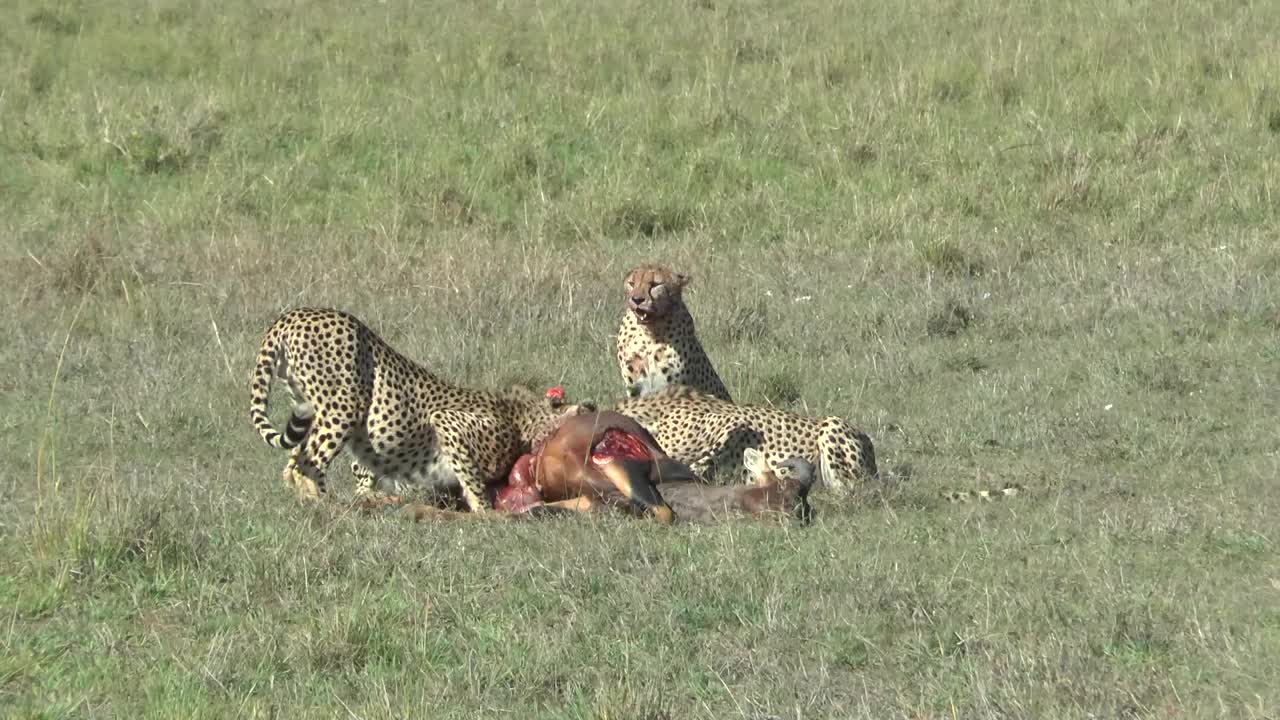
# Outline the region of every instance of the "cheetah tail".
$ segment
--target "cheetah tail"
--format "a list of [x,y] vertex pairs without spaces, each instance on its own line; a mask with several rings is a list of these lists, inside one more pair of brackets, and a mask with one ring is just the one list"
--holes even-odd
[[972,501],[992,501],[1016,496],[1025,492],[1025,488],[1019,484],[1015,483],[996,489],[990,490],[986,489],[953,491],[943,491],[942,496],[948,503],[966,503]]
[[302,442],[314,421],[314,408],[308,403],[295,404],[285,431],[281,433],[273,426],[267,414],[269,393],[274,377],[277,362],[284,350],[273,327],[268,334],[260,351],[251,381],[250,413],[252,422],[262,438],[269,446],[281,449],[291,449]]

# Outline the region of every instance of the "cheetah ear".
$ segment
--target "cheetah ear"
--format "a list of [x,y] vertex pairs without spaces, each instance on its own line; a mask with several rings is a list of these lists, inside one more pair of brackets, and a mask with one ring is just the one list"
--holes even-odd
[[691,273],[685,273],[677,272],[674,276],[674,283],[677,287],[682,289],[690,284],[693,279]]

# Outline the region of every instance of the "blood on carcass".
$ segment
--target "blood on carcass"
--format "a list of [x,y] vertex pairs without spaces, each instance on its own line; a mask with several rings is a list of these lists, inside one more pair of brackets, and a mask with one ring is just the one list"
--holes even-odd
[[535,457],[529,453],[521,456],[513,467],[506,482],[496,484],[490,488],[492,502],[496,510],[512,513],[520,513],[543,504],[543,500],[534,482]]
[[617,428],[610,427],[604,430],[600,439],[592,449],[592,460],[597,464],[602,464],[614,459],[650,460],[654,457],[644,442],[638,437]]

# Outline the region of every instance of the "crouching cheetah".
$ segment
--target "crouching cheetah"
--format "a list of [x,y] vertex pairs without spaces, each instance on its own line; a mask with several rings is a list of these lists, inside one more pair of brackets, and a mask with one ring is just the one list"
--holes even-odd
[[615,410],[633,418],[648,430],[671,457],[690,466],[698,476],[720,482],[746,481],[750,474],[743,461],[745,448],[758,448],[770,464],[777,466],[788,458],[797,457],[815,464],[822,483],[836,489],[852,489],[860,481],[878,477],[873,444],[869,436],[838,417],[812,418],[766,406],[739,405],[716,398],[688,386],[673,385],[646,396],[625,399],[616,405]]
[[[262,439],[273,447],[293,450],[283,476],[304,497],[318,498],[325,490],[325,473],[341,449],[348,446],[357,460],[353,467],[364,491],[380,478],[443,488],[459,485],[468,508],[477,512],[490,509],[484,485],[505,475],[515,461],[547,423],[589,406],[564,405],[562,395],[539,396],[518,386],[501,393],[455,387],[397,352],[354,316],[339,310],[302,308],[283,313],[266,332],[252,377],[250,416]],[[275,375],[285,379],[294,403],[286,431],[278,432],[267,417],[267,399]]]
[[690,276],[660,265],[646,264],[631,269],[625,277],[626,308],[616,341],[616,357],[629,397],[648,395],[668,385],[688,385],[722,400],[731,401],[730,395],[711,363],[697,337],[693,319],[682,298],[682,292],[691,280]]

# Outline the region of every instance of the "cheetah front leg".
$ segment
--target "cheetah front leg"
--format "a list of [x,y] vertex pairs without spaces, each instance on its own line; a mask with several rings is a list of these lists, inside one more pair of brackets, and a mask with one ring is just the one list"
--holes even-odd
[[733,441],[737,424],[723,429],[716,428],[720,419],[712,415],[707,415],[700,418],[692,436],[681,437],[682,429],[668,429],[664,434],[660,423],[641,421],[641,425],[660,439],[660,443],[674,459],[687,465],[699,479],[705,482],[716,482],[720,479],[713,476],[724,471],[724,461],[735,462],[741,466],[740,449],[736,459],[728,447]]
[[619,365],[627,391],[628,397],[637,397],[642,394],[641,381],[646,374],[648,364],[641,354],[635,354],[625,361],[620,353],[619,358]]
[[451,467],[458,480],[465,501],[470,511],[479,515],[493,510],[486,492],[486,483],[483,473],[477,468],[464,463],[451,463]]
[[735,484],[748,482],[751,476],[743,462],[743,454],[746,448],[762,448],[764,438],[762,433],[747,424],[736,424],[726,428],[717,435],[707,462],[716,476],[711,481],[720,484]]
[[471,453],[454,443],[447,442],[448,436],[442,432],[440,445],[441,461],[446,464],[460,487],[465,502],[472,513],[484,513],[493,509],[487,495],[486,488],[488,479],[485,472],[473,458]]
[[688,464],[693,473],[705,482],[708,478],[708,474],[713,465],[715,456],[712,453],[701,457],[695,461]]
[[358,482],[351,501],[353,506],[367,510],[373,510],[394,505],[399,505],[405,502],[405,498],[398,494],[389,494],[380,490],[378,477],[358,460],[351,463],[351,472]]
[[373,472],[362,464],[358,459],[351,463],[351,471],[357,482],[356,488],[353,494],[358,498],[376,497],[378,494],[378,478]]

